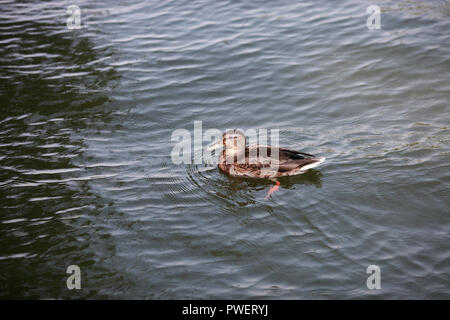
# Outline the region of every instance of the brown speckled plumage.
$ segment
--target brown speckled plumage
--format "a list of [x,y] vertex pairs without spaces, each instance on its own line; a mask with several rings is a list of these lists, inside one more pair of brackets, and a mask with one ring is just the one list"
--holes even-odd
[[[227,143],[230,144],[226,137],[227,134],[224,134],[222,143],[224,149],[219,159],[219,167],[223,172],[232,176],[238,176],[252,178],[274,179],[280,177],[300,174],[313,167],[323,162],[325,158],[320,158],[313,155],[297,151],[281,148],[277,148],[269,146],[253,145],[255,146],[245,147],[245,153],[239,157],[235,154],[227,154]],[[245,146],[245,135],[243,138],[239,137],[237,138],[244,139]],[[233,145],[236,146],[236,140]]]

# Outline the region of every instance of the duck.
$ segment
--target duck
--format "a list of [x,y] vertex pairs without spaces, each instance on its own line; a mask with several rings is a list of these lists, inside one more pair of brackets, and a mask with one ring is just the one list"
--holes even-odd
[[281,177],[292,176],[302,174],[308,170],[316,167],[320,165],[325,161],[326,157],[318,157],[314,155],[289,149],[257,144],[249,146],[247,146],[246,135],[240,130],[234,129],[224,133],[221,139],[207,148],[208,151],[223,149],[218,160],[218,166],[221,171],[230,176],[257,179],[264,179],[273,181],[276,185],[270,189],[265,199],[269,198],[273,192],[277,191],[281,184],[277,179]]

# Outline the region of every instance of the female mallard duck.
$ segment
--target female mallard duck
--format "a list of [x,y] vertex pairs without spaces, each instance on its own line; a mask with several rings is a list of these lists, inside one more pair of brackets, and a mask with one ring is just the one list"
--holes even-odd
[[280,182],[276,178],[301,174],[312,168],[317,166],[324,162],[325,158],[297,151],[282,148],[260,145],[253,145],[246,148],[246,137],[243,132],[236,130],[225,132],[221,140],[208,148],[208,150],[212,150],[220,148],[223,150],[219,158],[218,166],[223,172],[232,176],[252,178],[269,179],[276,182],[276,186],[272,187],[266,197],[266,199],[279,188]]

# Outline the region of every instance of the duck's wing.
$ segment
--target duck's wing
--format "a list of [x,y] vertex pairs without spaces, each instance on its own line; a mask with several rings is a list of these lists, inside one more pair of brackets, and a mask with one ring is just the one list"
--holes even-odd
[[298,170],[303,168],[309,165],[319,162],[321,158],[314,157],[316,156],[310,154],[289,149],[279,148],[279,167],[278,171],[283,172]]
[[322,161],[322,158],[318,158],[310,154],[289,149],[258,145],[251,145],[246,151],[246,155],[251,159],[251,156],[257,157],[255,162],[253,161],[254,165],[261,168],[270,166],[271,167],[278,167],[277,171],[281,173],[298,170],[306,166]]
[[267,146],[255,145],[246,148],[245,157],[245,161],[241,163],[239,161],[231,164],[221,163],[218,166],[225,172],[233,176],[243,176],[253,178],[264,178],[269,179],[300,174],[311,168],[316,166],[323,162],[325,158],[317,158],[309,154],[292,150]]
[[315,156],[311,154],[306,153],[288,149],[283,148],[279,148],[280,151],[279,152],[284,155],[290,158],[291,159],[298,159],[311,158],[315,158]]

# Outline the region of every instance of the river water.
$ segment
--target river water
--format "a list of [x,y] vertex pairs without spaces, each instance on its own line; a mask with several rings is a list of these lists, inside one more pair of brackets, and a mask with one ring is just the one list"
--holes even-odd
[[[0,296],[4,298],[231,299],[393,299],[450,298],[450,1],[385,1],[206,1],[22,1],[0,0]],[[272,182],[230,178],[207,164],[175,164],[171,159],[173,130],[185,129],[193,133],[194,121],[201,121],[203,129],[279,129],[279,145],[326,157],[326,163],[299,176],[281,180],[281,188],[268,200],[263,200]],[[81,270],[81,290],[67,290],[67,266],[76,264]],[[381,29],[368,29],[366,8],[374,3],[381,8]],[[369,290],[366,284],[370,264],[380,267],[381,289]],[[69,29],[67,7],[73,3],[80,7],[81,29]]]

